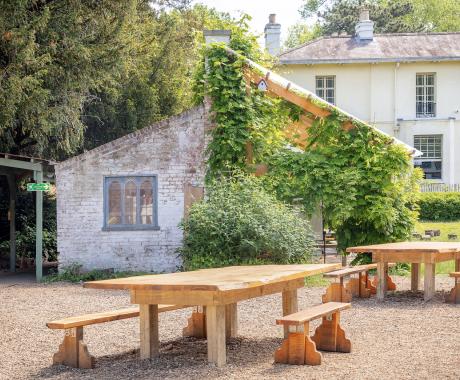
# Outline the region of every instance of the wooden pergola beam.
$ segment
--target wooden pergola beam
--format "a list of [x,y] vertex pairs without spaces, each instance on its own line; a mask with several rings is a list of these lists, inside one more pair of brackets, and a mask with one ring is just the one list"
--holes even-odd
[[325,117],[330,116],[331,112],[320,107],[314,104],[307,98],[298,95],[291,91],[290,92],[289,85],[285,87],[271,80],[269,75],[263,77],[253,71],[249,67],[245,71],[245,76],[247,81],[257,84],[262,80],[266,82],[268,91],[285,100],[298,106],[304,110],[313,114],[318,117]]

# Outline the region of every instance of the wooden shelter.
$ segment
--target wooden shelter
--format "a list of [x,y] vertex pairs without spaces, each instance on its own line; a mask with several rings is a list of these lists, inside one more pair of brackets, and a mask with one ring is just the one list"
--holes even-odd
[[[1,153],[0,154],[0,175],[6,176],[8,182],[9,194],[9,207],[8,216],[10,227],[10,253],[9,266],[10,272],[15,272],[16,268],[16,197],[18,181],[24,178],[32,177],[35,182],[40,183],[45,180],[50,181],[54,176],[54,163],[44,159]],[[43,224],[43,191],[36,191],[36,246],[35,255],[36,277],[37,281],[40,281],[42,277],[42,248],[43,232],[42,228]]]

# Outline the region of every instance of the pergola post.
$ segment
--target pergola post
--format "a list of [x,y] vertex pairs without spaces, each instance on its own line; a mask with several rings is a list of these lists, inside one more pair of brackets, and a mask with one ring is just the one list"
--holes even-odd
[[9,189],[9,211],[8,216],[10,227],[10,261],[9,259],[10,272],[15,272],[16,268],[16,227],[15,222],[16,214],[15,216],[16,204],[16,182],[14,174],[8,174],[7,177]]
[[[36,281],[39,282],[42,280],[42,266],[43,268],[42,259],[42,251],[43,229],[43,191],[36,191],[36,256],[35,260],[36,272]],[[34,176],[37,183],[43,182],[43,171],[35,171]]]

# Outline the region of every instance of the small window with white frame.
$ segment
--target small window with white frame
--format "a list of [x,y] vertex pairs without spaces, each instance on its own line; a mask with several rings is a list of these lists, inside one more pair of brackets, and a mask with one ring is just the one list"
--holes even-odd
[[436,110],[435,87],[435,73],[416,73],[416,118],[430,118],[436,116]]
[[335,105],[335,76],[316,76],[316,95],[320,97],[330,103]]
[[420,135],[418,136],[414,136],[414,147],[423,153],[423,155],[415,159],[414,162],[415,167],[419,167],[423,170],[425,179],[431,179],[442,180],[442,135]]
[[104,177],[104,230],[132,230],[159,229],[158,225],[157,210],[157,180],[156,176],[120,176],[116,177]]

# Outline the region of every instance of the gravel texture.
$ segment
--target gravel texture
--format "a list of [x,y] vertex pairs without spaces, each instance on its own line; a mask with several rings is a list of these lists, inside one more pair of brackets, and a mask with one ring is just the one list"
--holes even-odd
[[[85,337],[89,350],[96,358],[96,369],[83,370],[51,365],[51,359],[63,337],[63,332],[46,329],[45,323],[50,320],[86,313],[116,309],[129,306],[129,297],[127,292],[84,289],[80,286],[61,283],[45,285],[0,280],[0,379],[152,379],[157,378],[210,379],[219,378],[256,379],[267,378],[338,379],[348,378],[363,379],[387,378],[402,379],[460,379],[460,307],[443,303],[444,292],[452,286],[452,278],[437,276],[437,292],[434,300],[425,304],[421,293],[395,292],[380,304],[374,297],[366,300],[354,300],[352,309],[342,313],[342,326],[352,342],[352,354],[323,353],[323,364],[317,367],[273,365],[273,353],[282,341],[282,327],[275,325],[275,318],[280,315],[281,297],[276,295],[246,301],[239,304],[239,338],[230,340],[227,349],[227,365],[222,369],[207,364],[206,341],[180,337],[191,310],[180,310],[160,315],[161,356],[153,360],[139,360],[138,343],[138,319],[119,321],[85,328]],[[320,303],[324,288],[306,288],[299,291],[299,308]],[[399,277],[395,281],[399,289],[410,289],[410,279]]]

